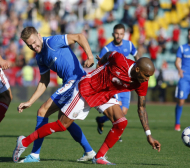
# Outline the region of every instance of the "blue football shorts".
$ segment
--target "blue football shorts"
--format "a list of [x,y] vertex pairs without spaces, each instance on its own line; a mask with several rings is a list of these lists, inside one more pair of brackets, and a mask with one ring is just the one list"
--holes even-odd
[[126,92],[122,93],[119,93],[115,95],[115,97],[117,100],[122,102],[121,108],[124,107],[128,108],[129,109],[130,104],[131,92]]
[[175,93],[175,97],[179,99],[187,99],[190,92],[190,79],[184,78],[180,78],[180,79],[176,88]]

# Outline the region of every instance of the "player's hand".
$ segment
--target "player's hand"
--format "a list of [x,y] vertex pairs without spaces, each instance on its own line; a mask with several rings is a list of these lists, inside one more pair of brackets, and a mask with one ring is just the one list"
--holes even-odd
[[147,139],[149,143],[153,148],[153,149],[158,150],[159,153],[161,149],[161,144],[156,140],[153,138],[152,137],[150,134],[148,137],[147,135]]
[[29,102],[23,102],[25,103],[21,103],[17,108],[18,112],[21,113],[24,109],[29,108],[32,104]]
[[84,64],[85,65],[83,66],[88,68],[93,66],[94,64],[94,58],[93,57],[89,57],[85,62]]
[[183,79],[183,72],[184,72],[181,68],[179,71],[178,69],[178,73],[181,79],[182,77]]
[[100,61],[101,58],[97,55],[96,56],[97,61]]
[[10,69],[11,63],[10,62],[2,59],[0,65],[0,67],[4,70],[8,69],[9,67]]

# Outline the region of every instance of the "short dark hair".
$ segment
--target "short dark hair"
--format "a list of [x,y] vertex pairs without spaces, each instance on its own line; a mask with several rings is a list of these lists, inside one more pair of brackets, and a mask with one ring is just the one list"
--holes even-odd
[[33,34],[38,34],[37,30],[33,27],[27,27],[23,29],[21,33],[21,38],[24,42],[25,41]]
[[190,29],[189,27],[188,30],[188,34],[190,30]]
[[124,29],[125,31],[125,26],[124,25],[120,23],[120,24],[115,25],[113,30],[118,29]]

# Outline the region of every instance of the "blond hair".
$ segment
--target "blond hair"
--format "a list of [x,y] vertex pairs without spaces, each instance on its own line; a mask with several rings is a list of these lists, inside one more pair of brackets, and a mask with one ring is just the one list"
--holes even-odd
[[38,34],[37,30],[33,27],[27,27],[23,29],[21,33],[21,38],[24,42],[25,41],[33,34]]

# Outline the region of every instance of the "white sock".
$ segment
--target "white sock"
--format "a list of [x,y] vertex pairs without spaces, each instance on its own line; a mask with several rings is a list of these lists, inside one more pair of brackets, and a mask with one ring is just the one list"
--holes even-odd
[[29,154],[38,159],[39,158],[39,154],[33,153]]
[[94,153],[93,149],[92,151],[88,152],[86,152],[88,156],[89,155],[90,155]]

